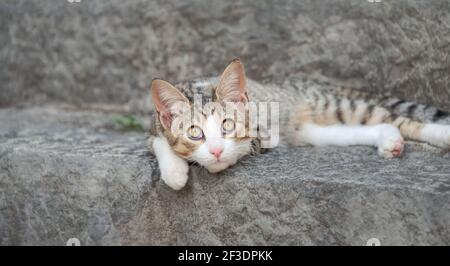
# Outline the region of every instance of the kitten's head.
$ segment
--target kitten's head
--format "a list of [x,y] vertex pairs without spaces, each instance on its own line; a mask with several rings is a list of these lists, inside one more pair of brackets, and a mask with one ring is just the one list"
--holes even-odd
[[[250,152],[253,138],[249,137],[248,100],[244,67],[237,58],[229,64],[219,79],[217,84],[204,87],[200,87],[194,83],[176,87],[161,79],[155,79],[152,83],[152,99],[156,108],[163,135],[167,138],[174,152],[185,159],[196,162],[205,167],[211,172],[218,172],[236,163],[238,159]],[[203,101],[200,105],[198,99]]]

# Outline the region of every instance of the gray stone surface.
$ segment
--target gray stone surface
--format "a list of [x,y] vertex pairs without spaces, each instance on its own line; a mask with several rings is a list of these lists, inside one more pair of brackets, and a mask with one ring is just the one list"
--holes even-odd
[[89,103],[128,104],[135,109],[146,111],[149,84],[153,77],[162,77],[174,81],[205,75],[216,75],[233,57],[240,57],[246,65],[249,77],[255,79],[296,76],[303,73],[313,76],[324,75],[352,87],[378,92],[390,91],[397,96],[423,103],[432,103],[449,112],[450,88],[450,0],[418,1],[401,0],[372,3],[366,0],[344,0],[272,1],[268,0],[224,1],[171,0],[149,1],[140,0],[120,1],[84,0],[80,3],[70,3],[64,0],[43,0],[37,1],[19,0],[0,2],[0,59],[2,66],[0,73],[0,105],[7,106],[30,102],[60,101],[81,104]]
[[145,133],[122,131],[112,121],[117,114],[88,111],[75,111],[63,106],[0,109],[0,245],[64,245],[69,238],[78,237],[83,245],[185,244],[190,245],[218,244],[355,245],[364,245],[369,238],[378,237],[384,245],[450,244],[450,156],[408,144],[403,158],[392,160],[381,159],[374,149],[369,147],[276,149],[256,157],[247,157],[235,166],[215,176],[193,166],[187,187],[179,192],[172,191],[160,181],[155,159],[144,147]]
[[[364,245],[369,238],[378,237],[384,245],[450,244],[450,157],[426,146],[407,145],[405,156],[397,160],[386,160],[379,157],[374,149],[367,147],[337,148],[279,148],[257,157],[247,157],[234,167],[215,176],[193,166],[187,187],[179,192],[172,191],[160,181],[156,160],[144,147],[145,133],[126,131],[114,122],[119,115],[131,113],[145,114],[151,109],[148,90],[152,77],[161,77],[173,82],[199,76],[217,75],[233,57],[240,57],[246,65],[248,76],[256,80],[294,78],[324,81],[379,93],[390,92],[405,99],[434,104],[449,112],[450,84],[450,1],[387,1],[372,3],[364,0],[254,1],[141,0],[119,1],[84,0],[80,3],[70,3],[64,0],[18,1],[0,1],[0,219],[0,245],[64,245],[69,238],[78,237],[83,245],[187,244],[299,244]],[[140,116],[145,128],[149,126],[148,116]]]

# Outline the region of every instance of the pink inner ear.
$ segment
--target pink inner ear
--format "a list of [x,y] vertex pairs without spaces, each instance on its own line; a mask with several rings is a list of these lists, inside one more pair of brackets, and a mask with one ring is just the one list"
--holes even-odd
[[[177,108],[177,104],[187,104],[188,101],[186,97],[172,85],[165,81],[157,79],[152,81],[152,99],[157,111],[158,111],[160,120],[166,128],[170,127],[173,120],[174,113],[172,112]],[[181,110],[181,106],[177,109]]]
[[171,114],[169,113],[160,113],[160,120],[164,127],[166,128],[170,128],[171,126],[171,125],[173,118]]
[[235,102],[247,102],[248,100],[246,89],[246,81],[244,68],[238,59],[230,63],[224,71],[220,79],[216,94],[220,100],[224,101]]
[[152,99],[156,108],[158,112],[163,113],[168,113],[170,112],[170,108],[168,104],[169,103],[167,100],[163,100],[162,98],[162,91],[167,90],[168,90],[166,87],[161,84],[154,82],[152,84]]
[[246,102],[248,101],[248,97],[246,92],[244,92],[244,93],[240,95],[239,102],[247,103]]

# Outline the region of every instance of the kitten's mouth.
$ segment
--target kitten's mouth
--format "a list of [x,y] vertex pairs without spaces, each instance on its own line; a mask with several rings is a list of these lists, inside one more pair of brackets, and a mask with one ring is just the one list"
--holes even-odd
[[218,165],[226,163],[225,162],[218,159],[219,160],[217,160],[213,163],[211,164],[214,165]]
[[227,168],[229,165],[228,163],[221,161],[222,162],[217,162],[213,163],[207,167],[208,171],[212,173],[216,173],[221,171]]
[[217,159],[212,163],[210,164],[216,166],[224,165],[228,163],[226,160],[221,159]]

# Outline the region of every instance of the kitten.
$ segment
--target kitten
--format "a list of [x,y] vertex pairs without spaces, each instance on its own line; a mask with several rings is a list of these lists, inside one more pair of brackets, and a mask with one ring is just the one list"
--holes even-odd
[[[258,153],[263,150],[261,132],[269,133],[272,141],[279,139],[269,130],[258,126],[256,135],[250,133],[254,129],[248,121],[250,116],[249,101],[260,102],[279,102],[279,121],[270,121],[280,126],[284,142],[293,145],[312,145],[316,146],[335,145],[343,146],[356,145],[368,145],[377,147],[379,154],[386,158],[400,157],[404,147],[404,139],[426,142],[437,146],[446,148],[450,146],[450,126],[433,123],[421,123],[417,118],[420,106],[389,97],[379,98],[372,98],[360,92],[292,81],[281,84],[262,85],[246,78],[244,68],[239,60],[235,59],[226,68],[218,80],[214,79],[196,80],[174,85],[160,79],[153,79],[151,88],[152,98],[156,111],[153,115],[153,122],[150,131],[149,146],[158,160],[162,180],[173,189],[178,190],[184,187],[188,178],[188,162],[194,162],[204,167],[211,173],[219,172],[234,164],[245,155]],[[444,113],[432,107],[427,107],[435,116],[446,117]],[[214,108],[204,108],[197,102],[213,104]],[[231,113],[226,113],[226,106],[235,107]],[[187,121],[178,119],[189,113]],[[428,120],[423,113],[420,120]],[[402,109],[406,113],[409,117],[402,115]]]

